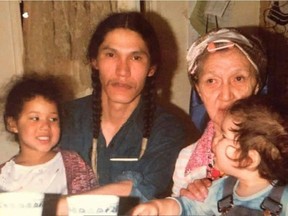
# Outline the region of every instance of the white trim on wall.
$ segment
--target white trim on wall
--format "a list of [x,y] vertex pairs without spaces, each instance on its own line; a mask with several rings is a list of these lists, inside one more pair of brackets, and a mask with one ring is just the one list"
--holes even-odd
[[[23,39],[21,22],[20,5],[19,6],[20,1],[0,1],[0,50],[1,48],[0,57],[0,63],[1,67],[0,72],[0,87],[5,84],[10,80],[13,75],[22,74],[23,72],[23,55],[24,51],[23,44]],[[18,144],[10,139],[8,132],[5,131],[3,122],[1,119],[0,136],[1,149],[0,154],[0,163],[1,163],[9,159],[18,152]],[[0,113],[2,115],[2,109]],[[1,91],[0,93],[5,93]]]
[[14,57],[15,62],[15,66],[14,68],[15,74],[22,74],[24,69],[23,63],[24,55],[23,33],[22,29],[21,20],[20,5],[20,1],[16,1],[12,2],[9,2],[9,8],[10,16],[11,24],[10,22],[13,44],[12,42]]
[[1,50],[5,50],[0,56],[0,61],[1,69],[5,71],[5,73],[0,71],[1,81],[8,79],[15,74],[19,74],[23,73],[23,52],[24,54],[23,38],[21,22],[20,5],[20,1],[1,1],[0,4],[1,11],[0,16],[0,42]]

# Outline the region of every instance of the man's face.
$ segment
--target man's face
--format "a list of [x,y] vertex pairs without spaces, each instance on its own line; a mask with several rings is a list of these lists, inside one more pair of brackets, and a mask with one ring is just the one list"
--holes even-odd
[[102,101],[109,103],[125,104],[138,103],[143,88],[145,84],[145,81],[148,76],[153,76],[155,72],[155,67],[151,67],[150,62],[150,55],[147,47],[144,41],[139,34],[131,30],[119,28],[108,33],[99,48],[97,58],[92,61],[93,67],[99,71],[99,75],[102,86]]

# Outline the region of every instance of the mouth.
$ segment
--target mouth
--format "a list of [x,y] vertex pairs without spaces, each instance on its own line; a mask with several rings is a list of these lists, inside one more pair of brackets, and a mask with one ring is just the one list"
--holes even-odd
[[37,137],[38,140],[43,141],[49,141],[50,139],[50,137],[48,136],[41,136]]
[[132,89],[132,86],[130,84],[117,82],[113,82],[110,84],[114,87],[128,89]]

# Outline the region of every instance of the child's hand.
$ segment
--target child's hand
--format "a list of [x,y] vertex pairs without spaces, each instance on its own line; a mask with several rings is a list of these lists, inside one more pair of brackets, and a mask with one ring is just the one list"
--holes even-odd
[[136,216],[147,215],[147,216],[152,215],[159,215],[159,210],[157,205],[156,205],[153,201],[149,202],[137,205],[135,208],[133,208],[130,215],[132,216]]
[[59,216],[67,216],[68,214],[68,207],[67,200],[67,196],[62,196],[59,200],[57,206],[56,215]]
[[199,179],[194,181],[188,185],[186,189],[182,188],[180,191],[180,196],[184,196],[190,199],[203,202],[206,198],[208,195],[208,188],[211,186],[212,182],[207,178],[203,178],[205,179]]
[[152,216],[159,215],[179,215],[180,208],[177,202],[173,199],[157,199],[149,202],[137,205],[137,206],[130,211],[130,215],[133,216],[149,216],[154,215]]

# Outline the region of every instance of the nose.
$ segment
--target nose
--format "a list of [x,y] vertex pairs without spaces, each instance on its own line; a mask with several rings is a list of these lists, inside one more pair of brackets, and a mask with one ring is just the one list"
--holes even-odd
[[123,59],[119,59],[119,61],[117,63],[116,74],[119,76],[125,77],[130,76],[130,73],[129,60],[125,58],[121,58]]
[[232,100],[234,96],[233,95],[233,91],[232,86],[228,83],[223,83],[222,86],[221,90],[220,97],[223,101],[230,101]]
[[46,130],[50,129],[50,121],[48,120],[43,120],[42,122],[41,120],[40,129],[42,130]]

